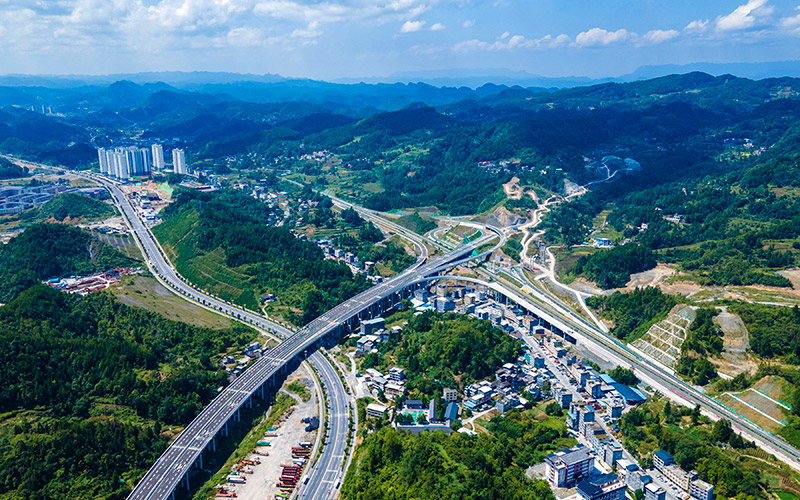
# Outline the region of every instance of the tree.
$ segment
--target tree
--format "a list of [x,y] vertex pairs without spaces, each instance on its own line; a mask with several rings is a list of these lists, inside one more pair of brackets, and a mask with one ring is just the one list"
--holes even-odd
[[563,415],[563,410],[557,402],[553,402],[548,404],[545,408],[545,413],[550,416],[559,417]]
[[639,381],[632,370],[617,366],[609,372],[609,375],[616,381],[621,384],[630,386],[634,386],[638,385]]
[[714,423],[712,433],[712,439],[719,443],[725,443],[729,441],[730,437],[733,433],[730,422],[726,419],[720,419]]

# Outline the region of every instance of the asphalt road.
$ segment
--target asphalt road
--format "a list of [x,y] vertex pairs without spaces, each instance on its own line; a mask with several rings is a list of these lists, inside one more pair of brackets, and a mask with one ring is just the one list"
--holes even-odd
[[[284,338],[283,342],[265,354],[214,399],[184,430],[145,475],[129,496],[130,500],[159,500],[169,498],[203,450],[253,394],[295,356],[305,351],[344,322],[385,298],[426,276],[430,276],[450,266],[452,262],[477,257],[471,255],[472,251],[496,236],[488,235],[466,246],[429,261],[423,256],[410,268],[392,279],[373,287],[330,310],[296,333],[268,321],[260,315],[239,308],[207,295],[185,282],[168,262],[156,240],[138,217],[133,208],[114,182],[101,181],[110,191],[117,205],[124,214],[146,255],[148,267],[182,294],[205,305],[271,331]],[[344,459],[348,417],[347,396],[338,376],[325,358],[316,352],[311,358],[329,394],[330,429],[321,455],[301,493],[306,498],[327,498],[335,494],[341,478]]]
[[690,405],[699,405],[706,414],[715,419],[726,418],[747,439],[755,441],[758,445],[795,469],[800,471],[800,452],[781,438],[770,433],[751,423],[715,400],[658,365],[634,352],[621,342],[611,337],[583,318],[546,295],[535,291],[530,295],[499,276],[491,276],[497,281],[472,280],[504,293],[507,297],[548,320],[572,336],[578,339],[619,365],[633,369],[638,377],[664,394]]
[[[218,429],[227,422],[232,409],[239,407],[260,384],[241,382],[241,377],[236,381],[239,385],[223,394],[191,423],[137,485],[129,499],[151,499],[167,497],[214,433],[210,429]],[[308,358],[319,374],[320,378],[328,393],[330,428],[327,440],[328,444],[322,451],[313,469],[308,472],[309,480],[303,490],[314,490],[317,495],[308,498],[327,498],[328,490],[314,487],[324,484],[324,479],[341,473],[344,455],[349,416],[347,395],[341,381],[327,360],[320,354],[315,352]],[[122,192],[112,182],[103,182],[112,194],[118,207],[123,211],[145,252],[148,259],[148,267],[184,295],[207,306],[240,318],[285,338],[293,335],[291,331],[260,316],[237,308],[203,293],[184,282],[166,260],[158,244],[137,216]],[[289,359],[283,350],[277,349],[270,352],[271,361],[263,364],[259,371],[274,373]]]

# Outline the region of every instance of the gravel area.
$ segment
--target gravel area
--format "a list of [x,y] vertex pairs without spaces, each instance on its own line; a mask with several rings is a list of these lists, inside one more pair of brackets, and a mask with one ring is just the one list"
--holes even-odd
[[[280,466],[292,464],[292,457],[291,448],[298,446],[299,442],[315,442],[317,431],[305,432],[306,424],[301,422],[302,418],[319,416],[318,396],[313,379],[314,375],[305,365],[301,365],[296,371],[289,376],[280,391],[292,395],[297,402],[288,418],[282,420],[276,424],[277,430],[269,432],[270,437],[264,437],[264,441],[270,441],[271,447],[258,447],[257,452],[269,454],[265,456],[259,456],[261,463],[253,468],[254,472],[247,477],[247,483],[235,486],[237,498],[243,500],[273,500],[280,491],[277,486],[282,470]],[[301,398],[287,390],[287,385],[299,381],[307,386],[311,397],[308,401],[303,402]]]

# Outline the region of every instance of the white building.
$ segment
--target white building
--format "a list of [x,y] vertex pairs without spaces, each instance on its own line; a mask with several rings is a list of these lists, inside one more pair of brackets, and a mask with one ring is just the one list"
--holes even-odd
[[105,174],[109,173],[108,152],[103,148],[98,148],[97,150],[98,154],[99,166],[100,173]]
[[188,174],[188,171],[186,167],[184,149],[172,149],[173,165],[173,169],[174,173],[184,175]]
[[159,144],[153,144],[151,147],[152,152],[153,164],[153,168],[157,170],[163,170],[165,165],[164,160],[163,147]]
[[368,417],[380,418],[381,417],[388,412],[388,407],[377,403],[370,403],[366,409],[366,413]]

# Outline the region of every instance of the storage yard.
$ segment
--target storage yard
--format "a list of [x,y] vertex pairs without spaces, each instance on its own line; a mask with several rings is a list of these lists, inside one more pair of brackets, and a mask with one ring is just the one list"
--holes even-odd
[[[318,395],[313,380],[314,374],[307,368],[301,365],[286,381],[281,389],[282,393],[290,394],[296,401],[296,405],[288,409],[275,424],[266,431],[259,439],[257,446],[235,465],[227,477],[228,481],[215,491],[216,498],[234,498],[246,500],[288,499],[294,489],[302,484],[302,475],[313,460],[312,454],[316,441],[317,431],[309,421],[315,418],[319,420]],[[305,402],[287,389],[288,385],[298,382],[306,386],[312,397]]]

